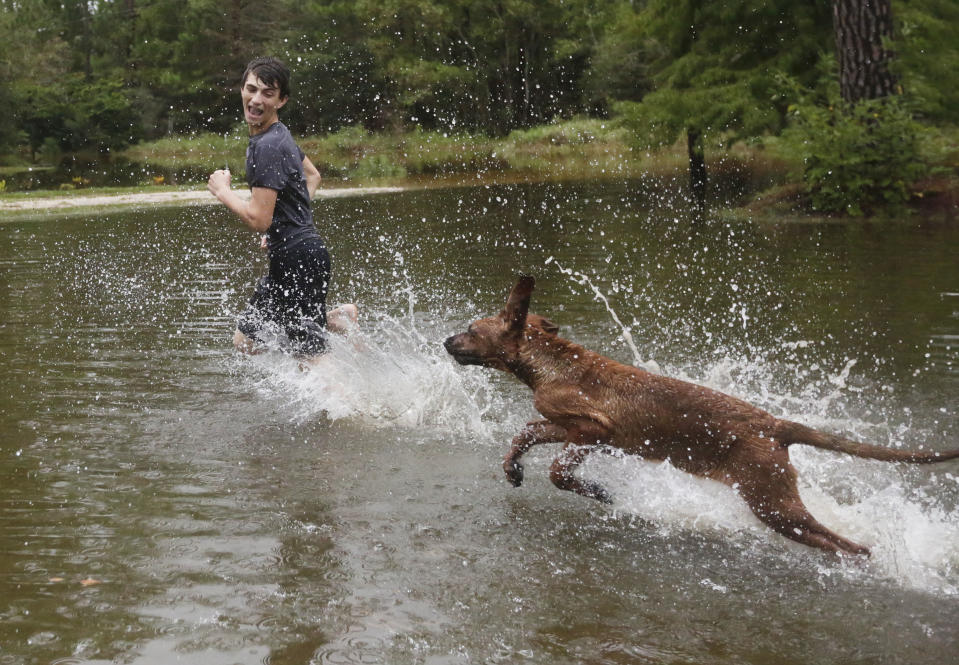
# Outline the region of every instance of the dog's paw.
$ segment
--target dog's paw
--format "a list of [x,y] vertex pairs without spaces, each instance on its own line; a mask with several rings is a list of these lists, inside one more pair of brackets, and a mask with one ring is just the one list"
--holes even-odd
[[508,480],[514,487],[521,487],[524,477],[524,468],[520,462],[511,460],[505,460],[503,467]]
[[613,500],[612,495],[600,484],[593,482],[585,482],[584,487],[586,496],[593,498],[605,504],[612,504]]

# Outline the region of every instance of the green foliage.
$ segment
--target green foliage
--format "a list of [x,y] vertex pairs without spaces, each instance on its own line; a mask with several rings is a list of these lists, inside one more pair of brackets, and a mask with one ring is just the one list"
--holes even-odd
[[15,112],[19,125],[27,135],[31,149],[37,151],[49,145],[52,138],[63,151],[76,151],[90,148],[102,151],[120,149],[140,139],[142,131],[139,115],[122,80],[106,78],[92,82],[79,74],[66,74],[54,84],[36,84],[22,85],[18,90],[20,102]]
[[418,129],[405,133],[371,133],[359,126],[352,126],[330,135],[304,138],[300,144],[324,175],[338,178],[367,180],[381,178],[398,178],[410,175],[441,175],[477,171],[492,167],[496,163],[492,155],[495,150],[494,142],[487,138],[461,134],[452,135],[438,132],[429,132]]
[[123,156],[133,162],[154,165],[165,171],[186,171],[207,173],[228,166],[233,173],[234,180],[243,176],[245,165],[245,154],[248,138],[245,133],[232,132],[225,134],[202,133],[191,136],[179,136],[163,138],[149,143],[141,143],[124,151]]
[[364,157],[357,163],[351,174],[353,178],[362,181],[366,181],[380,179],[403,178],[407,175],[406,169],[400,165],[396,164],[388,155],[377,154]]
[[[806,94],[823,94],[821,63],[835,58],[831,3],[761,0],[343,0],[0,0],[0,104],[10,112],[0,115],[0,150],[29,152],[32,158],[54,159],[57,152],[94,149],[115,151],[141,141],[182,134],[194,153],[169,148],[180,164],[219,167],[217,150],[224,150],[231,164],[243,164],[235,145],[201,147],[202,137],[228,135],[242,118],[237,90],[239,74],[250,57],[271,53],[286,59],[293,73],[293,96],[282,115],[296,136],[314,136],[324,174],[337,177],[444,174],[505,168],[586,174],[628,169],[651,147],[672,146],[686,131],[704,137],[709,147],[778,134],[784,127],[791,98],[776,81],[780,75],[790,76]],[[894,0],[896,70],[918,121],[943,127],[959,123],[959,4],[952,0]],[[805,117],[792,117],[791,137],[818,125],[840,133],[850,163],[872,162],[887,122],[857,123],[855,113],[821,117],[804,101]],[[889,131],[903,130],[908,153],[915,126],[900,117]],[[856,131],[863,135],[865,155],[853,158]],[[843,185],[843,191],[873,191],[872,185]]]
[[[581,117],[528,130],[518,130],[501,140],[478,134],[454,134],[416,129],[402,133],[371,132],[358,125],[346,127],[336,133],[298,138],[298,143],[328,181],[391,179],[407,177],[443,177],[458,174],[479,174],[491,172],[535,173],[541,177],[571,177],[637,174],[649,169],[649,163],[637,160],[625,143],[628,133],[609,121]],[[204,133],[189,137],[173,137],[139,144],[123,152],[122,157],[143,166],[146,172],[172,172],[200,176],[229,163],[236,183],[242,182],[243,156],[247,138],[237,133],[226,135]],[[667,167],[673,170],[674,164],[671,160]]]
[[510,170],[540,174],[550,174],[556,177],[602,177],[634,174],[644,172],[648,165],[636,156],[629,144],[632,135],[617,123],[609,120],[579,116],[571,119],[525,130],[515,130],[499,144],[494,155],[506,164]]
[[627,25],[633,40],[642,45],[648,57],[647,70],[652,90],[637,102],[624,101],[613,106],[615,111],[635,134],[638,148],[670,144],[690,129],[731,140],[780,130],[786,104],[776,85],[775,72],[786,72],[804,81],[814,79],[820,53],[832,43],[831,22],[828,4],[756,0],[716,3],[699,0],[649,0],[630,24],[622,17],[618,26]]
[[560,146],[569,145],[580,146],[602,141],[619,140],[626,138],[625,133],[615,127],[613,123],[600,119],[584,117],[578,117],[566,121],[556,122],[526,130],[516,130],[509,135],[508,140],[511,145],[537,144],[544,144],[552,146]]
[[495,156],[496,147],[495,142],[484,136],[461,133],[453,134],[442,132],[427,132],[417,129],[405,135],[399,147],[405,167],[410,174],[421,175],[447,175],[461,173],[472,173],[500,169],[503,165]]
[[847,104],[837,101],[827,106],[806,102],[790,107],[790,127],[783,135],[784,144],[802,161],[802,176],[814,209],[826,212],[841,212],[856,216],[881,207],[895,207],[909,200],[911,194],[910,185],[926,174],[928,169],[920,154],[921,127],[914,120],[904,100],[898,97]]
[[894,17],[898,25],[897,39],[894,45],[896,56],[893,67],[919,114],[937,123],[959,123],[959,40],[956,35],[959,22],[959,3],[954,0],[902,0],[893,2]]
[[635,9],[632,3],[622,3],[612,11],[607,23],[601,32],[602,36],[594,48],[591,60],[592,75],[588,82],[588,90],[592,97],[607,107],[618,101],[638,101],[653,88],[652,75],[656,63],[663,61],[663,45],[648,33],[646,17]]
[[528,0],[310,0],[298,4],[296,28],[276,42],[280,54],[296,64],[297,99],[316,100],[305,106],[294,104],[285,113],[306,132],[338,131],[342,127],[360,123],[373,130],[401,131],[414,126],[448,132],[479,131],[498,135],[584,110],[591,105],[586,81],[591,79],[588,62],[608,8],[624,4],[626,0],[581,0],[541,3]]

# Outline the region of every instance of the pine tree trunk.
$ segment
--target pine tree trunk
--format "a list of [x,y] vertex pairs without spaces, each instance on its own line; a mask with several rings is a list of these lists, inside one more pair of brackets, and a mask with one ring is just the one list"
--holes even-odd
[[898,83],[888,66],[894,55],[883,42],[893,37],[891,0],[833,0],[833,21],[839,70],[840,90],[843,101],[854,102],[865,99],[876,99],[896,94],[899,90]]
[[124,51],[126,66],[132,70],[136,70],[136,64],[132,59],[133,45],[136,39],[136,32],[137,12],[135,0],[125,0],[124,3],[128,27],[128,31],[125,37]]

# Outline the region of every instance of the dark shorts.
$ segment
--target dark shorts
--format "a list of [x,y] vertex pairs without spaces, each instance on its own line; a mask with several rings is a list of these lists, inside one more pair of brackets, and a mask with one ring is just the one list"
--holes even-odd
[[326,347],[326,298],[331,272],[330,256],[322,240],[313,238],[299,241],[293,248],[270,251],[269,273],[260,279],[246,309],[238,316],[237,327],[243,334],[259,343],[268,344],[276,343],[282,348],[298,354],[318,354]]

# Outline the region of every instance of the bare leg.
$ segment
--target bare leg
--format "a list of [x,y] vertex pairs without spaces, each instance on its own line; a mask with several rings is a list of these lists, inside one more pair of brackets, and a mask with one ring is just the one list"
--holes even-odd
[[[358,308],[356,304],[348,303],[339,306],[327,312],[327,330],[332,333],[346,336],[354,329],[358,322]],[[301,368],[305,370],[319,366],[328,361],[328,356],[325,352],[310,357],[301,359]],[[353,339],[353,345],[356,350],[362,351],[364,347],[358,339]]]
[[591,481],[581,481],[574,476],[575,469],[585,460],[588,455],[597,450],[595,446],[583,446],[568,444],[561,455],[554,460],[550,470],[550,479],[556,487],[607,503],[612,503],[612,498],[608,491],[598,483]]
[[[358,323],[358,308],[355,304],[349,303],[330,310],[327,315],[327,329],[331,332],[345,335]],[[266,351],[252,339],[238,329],[234,331],[233,341],[234,347],[238,352],[250,355],[256,355]],[[307,360],[308,364],[323,354]]]
[[518,487],[522,484],[524,475],[520,459],[532,446],[541,444],[562,442],[567,440],[567,433],[565,429],[546,420],[530,421],[519,434],[513,439],[511,448],[504,459],[503,467],[509,481],[513,486]]
[[336,307],[327,313],[327,327],[329,331],[339,334],[346,334],[358,323],[358,308],[353,302]]
[[254,340],[246,336],[244,333],[237,329],[234,333],[233,340],[234,347],[238,352],[250,355],[256,355],[263,352],[263,349],[258,346]]

